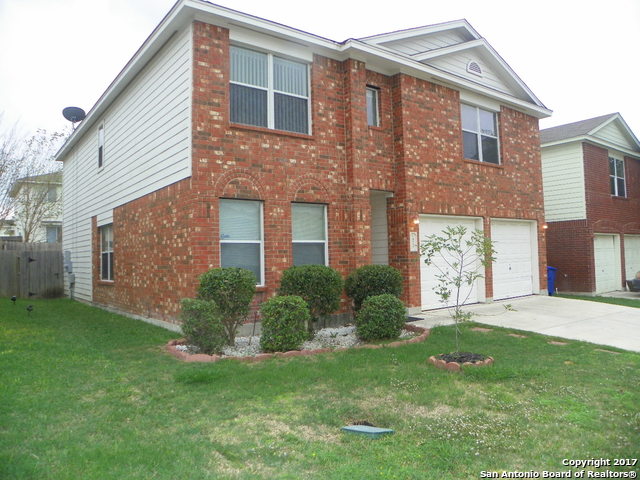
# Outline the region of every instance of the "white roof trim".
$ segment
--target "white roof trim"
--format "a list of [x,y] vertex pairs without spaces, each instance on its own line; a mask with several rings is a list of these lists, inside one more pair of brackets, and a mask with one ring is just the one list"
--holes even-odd
[[195,20],[207,21],[223,27],[237,26],[247,28],[315,48],[316,52],[337,59],[344,60],[354,54],[355,58],[366,56],[377,63],[392,62],[387,70],[411,74],[427,80],[444,83],[455,88],[465,88],[512,105],[540,118],[551,115],[551,111],[544,106],[490,46],[483,40],[485,45],[513,76],[533,102],[523,101],[511,95],[486,87],[467,79],[424,64],[377,44],[383,42],[457,28],[462,28],[477,40],[481,38],[465,19],[368,37],[361,40],[352,39],[340,43],[290,27],[201,0],[178,0],[98,100],[55,156],[56,160],[61,160],[67,155],[77,142],[100,118],[112,103],[161,48],[175,33]]
[[634,151],[611,142],[606,141],[598,137],[595,137],[591,135],[581,135],[574,137],[541,144],[541,148],[551,147],[576,142],[586,142],[601,146],[610,150],[614,150],[622,153],[628,156],[640,159],[640,151]]
[[411,55],[411,58],[421,62],[428,59],[436,58],[441,56],[450,54],[482,46],[486,44],[486,42],[483,38],[475,40],[436,49]]
[[379,34],[367,37],[357,39],[366,43],[375,44],[385,43],[413,37],[426,35],[448,30],[459,29],[465,29],[473,38],[478,39],[482,37],[478,33],[465,19],[456,20],[432,25],[418,27]]
[[587,135],[595,135],[597,132],[611,123],[616,122],[622,127],[625,132],[633,142],[638,148],[640,151],[640,142],[638,139],[619,113],[617,113],[611,117],[590,131]]

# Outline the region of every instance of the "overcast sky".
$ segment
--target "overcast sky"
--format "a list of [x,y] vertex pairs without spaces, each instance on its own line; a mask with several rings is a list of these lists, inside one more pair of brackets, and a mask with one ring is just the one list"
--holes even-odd
[[[543,128],[618,111],[640,138],[640,0],[538,0],[531,2],[492,0],[399,0],[382,2],[357,0],[325,0],[318,2],[271,0],[220,0],[219,4],[338,41],[451,20],[465,18],[500,54],[546,106],[554,111],[552,118],[540,121]],[[4,112],[2,127],[18,124],[25,134],[40,128],[54,130],[69,128],[60,111],[67,105],[79,106],[88,111],[175,2],[168,0],[0,0],[0,112]]]

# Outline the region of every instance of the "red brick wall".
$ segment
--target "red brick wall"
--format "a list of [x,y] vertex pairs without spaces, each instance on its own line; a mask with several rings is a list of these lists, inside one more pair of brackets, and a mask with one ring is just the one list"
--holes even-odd
[[[400,269],[405,277],[405,299],[408,306],[420,306],[419,255],[408,251],[409,232],[419,230],[415,221],[421,213],[531,219],[543,223],[541,178],[537,119],[504,107],[500,114],[501,166],[463,160],[459,92],[405,75],[389,77],[367,70],[364,63],[353,60],[342,62],[315,55],[311,66],[312,136],[232,124],[229,119],[229,30],[195,21],[193,31],[194,40],[192,177],[114,210],[115,278],[113,285],[102,285],[95,275],[94,300],[144,315],[175,322],[181,298],[194,296],[198,275],[219,265],[218,199],[237,198],[262,200],[264,211],[265,284],[257,298],[258,302],[274,294],[283,270],[292,265],[291,228],[291,201],[327,203],[330,265],[344,276],[357,267],[371,262],[369,189],[392,191],[395,195],[388,200],[389,248],[390,264]],[[380,88],[381,126],[367,126],[365,94],[366,84]],[[540,236],[540,260],[544,267],[545,238]]]
[[586,219],[577,221],[549,222],[547,233],[547,253],[548,265],[557,268],[555,286],[559,291],[585,293],[595,291],[593,232]]

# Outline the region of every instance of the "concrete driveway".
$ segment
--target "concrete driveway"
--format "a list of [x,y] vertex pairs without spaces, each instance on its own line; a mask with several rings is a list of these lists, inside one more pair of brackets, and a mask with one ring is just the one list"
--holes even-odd
[[[534,332],[550,336],[583,341],[615,347],[640,353],[640,309],[588,301],[542,296],[531,296],[485,304],[470,305],[465,307],[465,311],[471,311],[475,314],[472,320],[476,322],[496,326]],[[446,310],[433,310],[412,316],[422,318],[414,323],[429,328],[453,323]],[[504,305],[510,305],[515,311],[506,310]]]

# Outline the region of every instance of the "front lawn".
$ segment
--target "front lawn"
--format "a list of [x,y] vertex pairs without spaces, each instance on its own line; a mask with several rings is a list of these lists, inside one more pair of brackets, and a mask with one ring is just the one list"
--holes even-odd
[[[424,343],[376,350],[361,350],[244,364],[230,359],[212,364],[183,364],[164,352],[163,345],[177,334],[68,300],[31,301],[35,310],[29,315],[22,300],[14,307],[8,299],[0,299],[0,478],[5,479],[287,479],[480,479],[480,471],[567,471],[562,459],[638,458],[640,439],[640,354],[571,341],[566,346],[549,344],[547,337],[526,333],[526,338],[508,336],[511,331],[496,328],[489,332],[470,331],[471,324],[463,326],[462,349],[495,356],[495,366],[479,369],[468,368],[461,374],[445,372],[426,363],[428,356],[453,350],[454,334],[452,327],[438,327]],[[394,429],[396,434],[377,440],[342,433],[339,428],[356,420]]]
[[631,307],[640,308],[640,296],[638,299],[628,298],[609,297],[601,296],[589,296],[571,295],[559,294],[558,297],[570,299],[591,301],[603,303],[612,304]]

